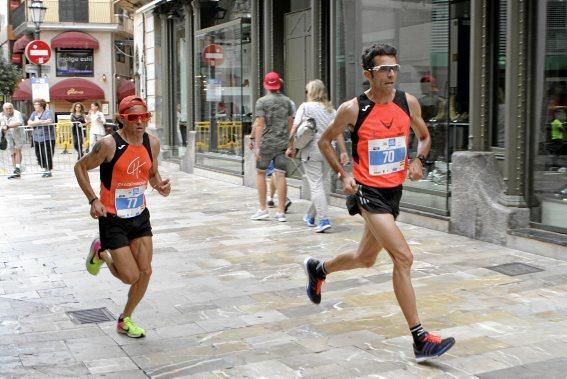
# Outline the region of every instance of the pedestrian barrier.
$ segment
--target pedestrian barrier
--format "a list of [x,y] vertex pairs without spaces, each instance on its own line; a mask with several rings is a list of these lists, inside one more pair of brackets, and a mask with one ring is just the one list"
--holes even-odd
[[[242,121],[217,121],[217,138],[216,142],[217,150],[222,151],[220,150],[229,151],[235,153],[241,148],[242,140]],[[196,123],[195,121],[196,139],[197,152],[208,152],[210,148],[210,121],[201,121]]]
[[[72,137],[69,143],[70,132],[71,128],[63,124],[59,123],[42,126],[25,126],[20,128],[24,128],[24,141],[21,149],[22,157],[21,164],[22,178],[27,175],[45,173],[44,168],[52,167],[52,171],[55,176],[61,173],[68,175],[73,175],[73,167],[77,159],[77,155],[73,148]],[[7,176],[13,174],[13,168],[11,151],[9,149],[0,151],[0,176]],[[35,128],[42,128],[49,142],[43,143],[34,143],[32,136]]]

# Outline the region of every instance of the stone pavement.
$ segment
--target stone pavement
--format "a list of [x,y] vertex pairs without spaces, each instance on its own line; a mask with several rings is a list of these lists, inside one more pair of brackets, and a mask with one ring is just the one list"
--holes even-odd
[[[30,175],[19,181],[0,180],[0,377],[141,377],[256,378],[340,378],[363,377],[400,378],[430,377],[441,378],[520,378],[524,377],[567,378],[567,263],[482,242],[406,224],[399,224],[415,253],[413,277],[422,321],[427,329],[457,338],[457,345],[443,358],[422,365],[415,364],[409,333],[394,296],[391,281],[392,264],[387,254],[381,254],[374,268],[331,274],[324,287],[322,305],[311,305],[304,292],[305,278],[301,263],[306,256],[330,257],[345,249],[355,249],[362,228],[361,218],[348,216],[344,209],[331,208],[331,216],[335,226],[331,233],[316,234],[301,221],[308,202],[295,199],[287,223],[248,220],[256,208],[256,192],[252,189],[181,172],[167,164],[162,175],[172,177],[174,189],[169,199],[150,191],[148,198],[155,233],[153,274],[149,289],[133,317],[148,331],[146,339],[136,340],[116,334],[114,322],[76,324],[66,312],[105,307],[116,317],[125,303],[127,288],[103,268],[99,277],[89,276],[84,267],[84,259],[97,225],[88,215],[88,205],[71,174],[56,171],[50,180]],[[516,262],[538,268],[536,272],[511,277],[486,267]],[[98,174],[92,173],[94,183]]]

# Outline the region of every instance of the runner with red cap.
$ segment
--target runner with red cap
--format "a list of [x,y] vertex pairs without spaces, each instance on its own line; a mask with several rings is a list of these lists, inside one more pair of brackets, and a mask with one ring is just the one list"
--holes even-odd
[[[106,263],[111,273],[123,282],[130,285],[127,303],[118,321],[117,331],[134,338],[145,337],[145,331],[133,322],[131,317],[134,310],[145,294],[151,275],[151,263],[153,251],[152,230],[144,193],[148,183],[163,196],[169,196],[171,188],[169,179],[162,180],[158,170],[159,140],[145,131],[151,115],[144,100],[134,95],[123,98],[119,106],[119,118],[124,127],[97,141],[90,153],[86,155],[75,164],[75,173],[79,184],[88,199],[91,218],[98,219],[100,237],[92,242],[86,261],[86,268],[90,274],[97,275],[103,263]],[[100,199],[95,193],[89,181],[88,171],[100,166]]]

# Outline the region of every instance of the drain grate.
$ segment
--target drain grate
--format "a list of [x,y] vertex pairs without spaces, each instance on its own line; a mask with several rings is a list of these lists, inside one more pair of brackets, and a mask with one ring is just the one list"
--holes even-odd
[[91,309],[66,312],[72,321],[77,324],[99,323],[102,322],[113,321],[116,319],[112,313],[105,308],[94,308],[96,309]]
[[508,263],[490,267],[486,267],[486,268],[500,273],[506,275],[511,276],[515,276],[533,273],[543,271],[543,270],[537,267],[522,263],[516,262],[511,262],[513,263]]

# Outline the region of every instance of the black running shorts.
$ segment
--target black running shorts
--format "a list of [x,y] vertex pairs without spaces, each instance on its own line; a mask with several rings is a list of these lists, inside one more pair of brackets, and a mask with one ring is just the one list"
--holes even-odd
[[102,250],[108,249],[112,250],[127,246],[131,243],[129,242],[135,239],[146,236],[153,236],[150,221],[150,214],[147,208],[139,215],[131,218],[120,218],[112,214],[108,214],[107,217],[99,217],[99,228]]
[[347,196],[346,203],[350,215],[355,215],[361,213],[360,207],[371,213],[388,213],[393,215],[395,220],[399,214],[399,206],[402,195],[402,185],[391,188],[379,188],[371,187],[360,184],[356,194]]

